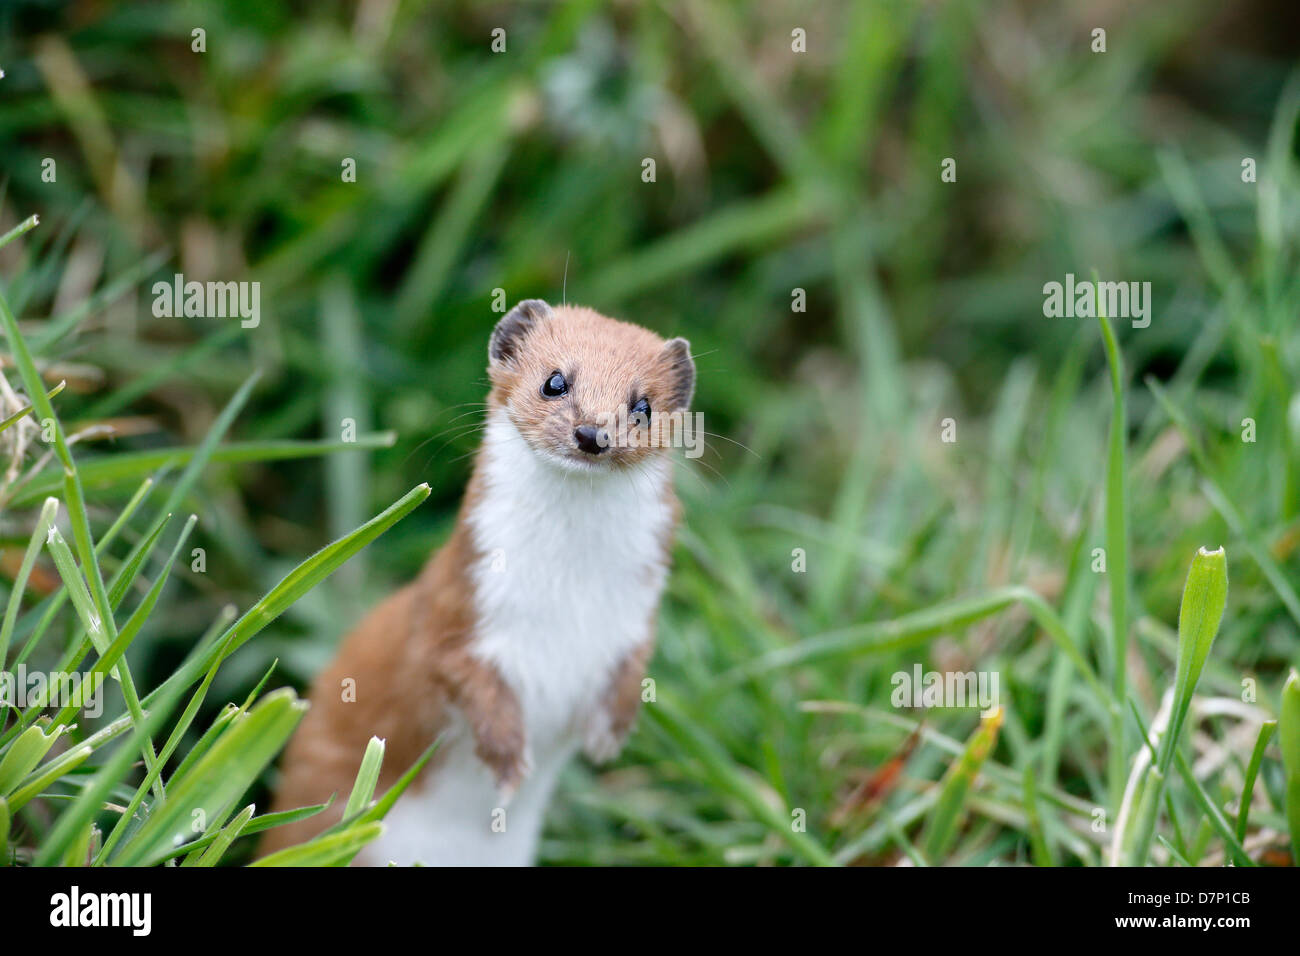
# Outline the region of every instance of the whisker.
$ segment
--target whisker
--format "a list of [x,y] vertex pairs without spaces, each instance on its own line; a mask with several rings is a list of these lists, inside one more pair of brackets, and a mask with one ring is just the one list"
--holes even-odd
[[669,459],[675,467],[682,469],[695,480],[700,483],[701,488],[707,489],[707,483],[686,463],[690,460],[697,461],[719,479],[726,487],[730,488],[730,482],[721,472],[701,459],[682,459],[675,455],[670,455]]
[[757,459],[762,460],[762,456],[755,452],[748,446],[741,442],[725,435],[704,430],[702,430],[698,433],[708,437],[717,438],[731,443],[739,447],[755,457]]
[[[450,411],[472,405],[479,407],[472,408],[468,411],[456,416],[448,421],[446,425],[450,426],[460,419],[479,413],[488,403],[483,402],[466,402],[451,406],[445,411]],[[419,451],[427,444],[446,434],[448,429],[444,428],[433,433],[427,438],[414,447],[402,461],[402,467]]]
[[[524,441],[523,436],[506,436],[508,437],[491,440],[485,439],[469,451],[450,460],[449,464],[454,464],[459,462],[474,455],[482,448],[492,446],[500,446],[506,442],[515,441]],[[441,448],[429,459],[430,463],[436,455],[441,452],[442,448]]]

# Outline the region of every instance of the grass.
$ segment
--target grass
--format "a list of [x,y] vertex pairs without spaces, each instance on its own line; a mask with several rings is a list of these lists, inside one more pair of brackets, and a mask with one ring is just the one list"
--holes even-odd
[[[1024,11],[1010,4],[828,5],[816,12],[686,0],[629,8],[395,4],[390,19],[197,3],[148,16],[116,8],[76,24],[24,3],[1,11],[0,145],[7,177],[0,218],[5,367],[23,401],[0,410],[0,437],[27,441],[21,474],[0,490],[8,663],[105,674],[110,708],[98,722],[29,707],[0,724],[0,830],[19,861],[243,863],[265,816],[266,770],[300,710],[295,696],[364,608],[413,572],[448,532],[475,445],[493,297],[563,296],[692,340],[712,451],[678,470],[685,512],[651,674],[657,695],[613,768],[570,767],[548,819],[541,861],[560,864],[1288,864],[1296,853],[1295,678],[1300,651],[1300,473],[1296,135],[1300,81],[1244,38],[1204,46],[1203,5],[1116,14],[1105,56],[1088,52],[1088,29],[1065,10]],[[150,316],[149,285],[174,273],[262,282],[262,327]],[[1070,273],[1153,283],[1152,324],[1043,318],[1041,287]],[[996,724],[972,710],[907,711],[890,706],[891,676],[918,663],[931,671],[997,671],[1003,696]],[[1182,610],[1200,551],[1223,546],[1232,585],[1212,647],[1196,667]],[[374,835],[374,749],[362,756],[347,825],[282,860],[338,864]],[[207,829],[176,850],[173,792],[206,811]],[[789,21],[806,21],[810,54],[789,54]],[[489,56],[483,37],[505,23],[511,53]],[[193,19],[207,25],[208,53],[189,52]],[[32,430],[47,416],[59,424],[52,450]],[[658,158],[658,183],[640,182],[642,157]],[[45,541],[52,521],[65,540],[56,562]],[[44,157],[58,160],[58,182],[39,180]],[[339,178],[342,156],[357,159],[356,183]],[[1258,161],[1258,182],[1241,181],[1242,157]],[[957,183],[940,180],[942,158],[957,159]]]
[[[33,400],[31,410],[39,422],[50,424],[78,555],[74,556],[58,528],[61,501],[51,497],[44,503],[7,604],[1,650],[9,645],[29,574],[43,542],[50,553],[81,628],[80,649],[57,670],[70,671],[92,652],[96,658],[86,686],[93,687],[108,674],[119,684],[128,719],[119,721],[112,734],[86,734],[77,723],[79,708],[71,701],[52,719],[42,714],[54,689],[46,684],[39,699],[20,709],[16,696],[6,702],[6,730],[0,742],[0,810],[5,838],[0,854],[6,861],[48,865],[141,865],[162,862],[197,834],[216,837],[203,851],[203,865],[215,865],[252,820],[252,807],[244,809],[228,831],[222,828],[235,805],[284,745],[307,706],[287,687],[221,715],[164,783],[164,768],[188,730],[219,665],[231,653],[429,495],[427,486],[417,487],[383,513],[306,560],[233,624],[225,613],[187,661],[149,695],[150,712],[144,711],[126,660],[126,651],[156,607],[169,573],[197,520],[192,514],[147,593],[119,631],[116,622],[117,604],[126,593],[113,580],[111,594],[92,532],[78,466],[19,327],[4,297],[0,294],[0,317],[12,357]],[[363,766],[363,794],[325,848],[312,841],[298,849],[324,854],[323,860],[345,862],[383,829],[378,820],[358,820],[370,804],[382,749]],[[252,375],[240,389],[194,455],[165,506],[171,506],[206,463],[257,380]],[[56,801],[63,796],[69,803],[49,822],[24,817],[23,845],[8,846],[15,815],[35,800]],[[127,784],[135,755],[141,755],[145,774],[125,808],[106,802],[111,792]],[[159,750],[153,741],[180,697],[201,674],[204,678]],[[131,736],[87,778],[74,775],[104,745],[129,730]],[[122,569],[138,572],[160,538],[156,532],[143,539],[138,562],[127,559]],[[160,532],[171,515],[165,511],[156,520]],[[66,733],[71,739],[58,751],[51,751]],[[28,610],[27,618],[38,617],[39,607]]]

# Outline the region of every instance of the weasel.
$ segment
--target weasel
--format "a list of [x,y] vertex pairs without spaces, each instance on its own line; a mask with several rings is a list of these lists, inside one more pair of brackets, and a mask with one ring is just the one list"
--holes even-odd
[[311,708],[288,747],[273,810],[283,810],[335,800],[331,812],[268,831],[262,853],[301,842],[338,820],[370,736],[387,740],[379,793],[392,784],[440,734],[443,741],[429,766],[387,814],[385,833],[357,856],[360,865],[529,865],[534,858],[547,804],[562,767],[580,750],[597,763],[616,756],[635,721],[679,511],[663,423],[686,413],[695,387],[695,368],[685,338],[663,339],[651,331],[583,308],[526,299],[499,320],[490,336],[486,426],[454,530],[414,582],[395,592],[361,621],[311,688]]

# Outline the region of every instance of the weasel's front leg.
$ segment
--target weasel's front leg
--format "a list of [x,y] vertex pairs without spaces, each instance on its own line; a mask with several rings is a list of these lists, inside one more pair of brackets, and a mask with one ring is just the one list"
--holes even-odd
[[508,800],[531,770],[531,760],[520,704],[515,694],[495,670],[489,666],[477,665],[469,679],[462,679],[456,686],[455,702],[466,718],[474,738],[475,754],[491,771],[504,800]]
[[620,662],[599,704],[587,715],[583,728],[583,753],[594,762],[603,763],[613,759],[620,751],[635,722],[641,698],[642,683],[653,648],[653,639],[649,639],[630,653]]

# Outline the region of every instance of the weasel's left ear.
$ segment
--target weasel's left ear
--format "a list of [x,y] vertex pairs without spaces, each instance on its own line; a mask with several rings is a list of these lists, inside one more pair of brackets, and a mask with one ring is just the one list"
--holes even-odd
[[515,307],[499,320],[492,333],[489,345],[489,358],[492,363],[508,362],[517,355],[524,339],[537,324],[552,317],[553,313],[550,307],[546,302],[536,299],[520,301]]
[[673,410],[686,410],[689,406],[693,394],[695,382],[695,366],[690,354],[690,345],[686,339],[678,337],[666,342],[661,352],[661,361],[669,382],[668,393],[665,397]]

